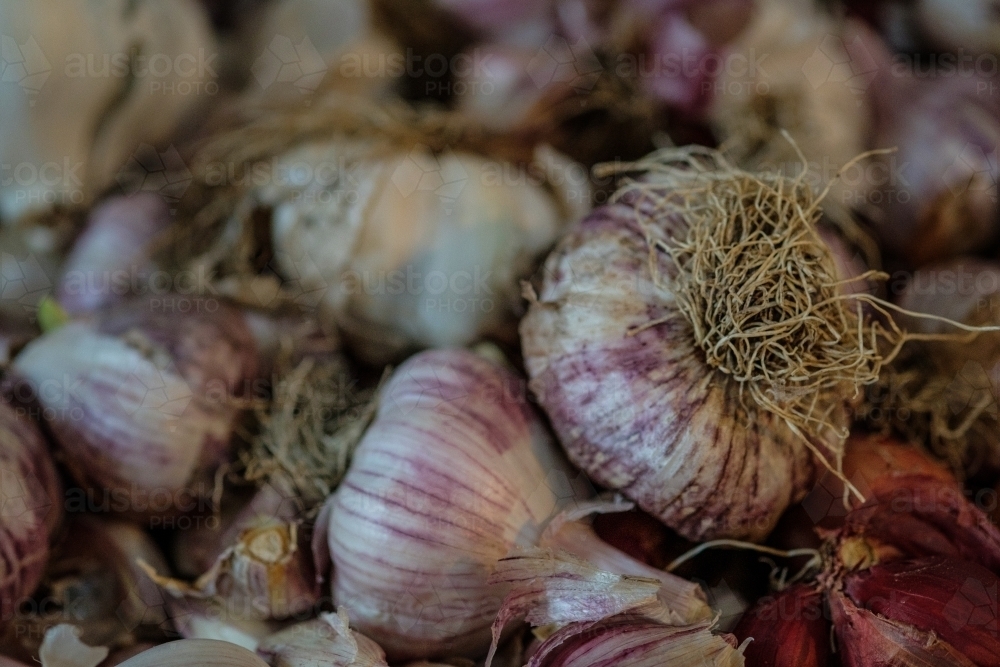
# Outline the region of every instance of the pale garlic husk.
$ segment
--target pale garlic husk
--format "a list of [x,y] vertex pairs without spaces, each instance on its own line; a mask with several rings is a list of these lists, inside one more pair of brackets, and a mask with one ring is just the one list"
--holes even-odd
[[223,600],[223,604],[244,609],[247,614],[263,620],[274,619],[278,620],[302,614],[315,606],[319,599],[319,592],[308,539],[298,521],[288,522],[266,516],[257,516],[248,522],[233,545],[224,550],[211,568],[192,583],[160,575],[154,568],[146,568],[151,578],[169,594],[178,598],[211,599]]
[[50,554],[50,539],[62,516],[61,485],[49,451],[38,428],[30,418],[6,404],[0,404],[0,627],[6,625],[17,613],[18,607],[38,586]]
[[[751,420],[744,408],[737,382],[707,367],[684,318],[647,326],[676,311],[675,295],[653,282],[646,233],[665,239],[668,232],[662,227],[643,229],[632,206],[616,204],[597,209],[565,236],[545,264],[541,289],[520,326],[522,348],[531,386],[570,458],[599,484],[621,492],[643,509],[690,539],[698,541],[723,536],[761,540],[773,528],[784,509],[804,496],[815,473],[815,463],[805,443],[780,418],[759,409]],[[670,275],[668,261],[660,254],[659,274]]]
[[343,331],[347,342],[364,360],[382,364],[416,348],[466,345],[486,334],[512,336],[512,314],[519,304],[519,280],[532,271],[537,257],[555,241],[567,222],[589,208],[589,181],[585,169],[545,147],[538,148],[534,163],[528,168],[466,152],[447,151],[436,155],[421,145],[410,149],[376,153],[371,142],[344,139],[304,145],[276,158],[275,170],[289,176],[252,192],[253,199],[273,208],[272,227],[278,271],[296,286],[301,302],[318,305],[320,320]]
[[140,192],[133,195],[112,197],[103,202],[91,212],[85,229],[76,240],[63,266],[57,292],[59,303],[70,314],[79,314],[94,311],[130,297],[156,291],[157,286],[171,279],[166,273],[156,274],[156,266],[150,256],[154,241],[171,223],[170,208],[162,196],[151,192]]
[[[527,663],[529,667],[606,664],[621,665],[744,665],[742,651],[731,636],[713,634],[711,620],[677,624],[678,612],[668,607],[658,592],[664,586],[659,578],[613,574],[560,550],[532,548],[515,550],[500,562],[491,578],[493,582],[506,584],[509,590],[494,626],[494,642],[506,623],[522,614],[533,627],[546,629]],[[486,667],[491,665],[495,643],[486,661]]]
[[96,667],[109,655],[109,648],[101,646],[90,646],[81,640],[81,630],[76,626],[69,624],[61,624],[48,629],[45,633],[39,652],[39,659],[43,667]]
[[346,477],[317,520],[317,541],[325,540],[333,560],[333,602],[349,609],[354,627],[379,641],[391,661],[482,655],[490,643],[490,627],[500,607],[503,592],[487,583],[492,567],[514,547],[535,544],[550,519],[590,491],[585,479],[570,470],[525,396],[522,381],[504,367],[462,349],[421,352],[402,365],[384,387],[376,417],[358,447]]
[[259,614],[238,604],[206,598],[178,597],[167,595],[167,608],[170,622],[174,631],[183,639],[202,639],[228,642],[255,652],[260,642],[281,629],[284,623],[259,618]]
[[[21,171],[0,186],[0,214],[6,220],[56,205],[79,206],[110,187],[125,185],[128,192],[151,188],[177,197],[187,185],[183,162],[173,146],[163,146],[186,118],[200,109],[220,91],[217,78],[218,50],[203,8],[194,0],[165,3],[136,3],[126,0],[95,3],[84,0],[57,0],[43,5],[31,2],[7,2],[0,6],[0,25],[4,25],[4,58],[10,65],[0,99],[0,110],[7,129],[0,141],[0,161]],[[123,167],[141,165],[140,178],[123,183]],[[179,169],[181,174],[166,176],[169,168]]]
[[350,629],[348,612],[341,607],[337,614],[323,613],[318,618],[291,626],[267,638],[257,649],[258,654],[266,658],[271,667],[300,667],[304,665],[313,665],[325,667],[371,667],[386,666],[385,653],[376,643],[367,637]]
[[68,467],[82,486],[66,498],[87,508],[141,517],[211,509],[204,499],[213,497],[216,469],[227,459],[233,426],[239,413],[238,399],[252,392],[261,365],[257,341],[244,314],[221,301],[206,298],[200,311],[178,316],[155,297],[130,301],[89,319],[72,321],[36,339],[20,353],[13,365],[19,379],[18,391],[33,395],[40,404],[40,411],[62,449]]

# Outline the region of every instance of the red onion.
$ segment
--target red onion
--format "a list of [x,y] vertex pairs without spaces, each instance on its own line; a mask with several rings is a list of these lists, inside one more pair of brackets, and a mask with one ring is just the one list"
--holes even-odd
[[804,584],[795,584],[784,591],[760,600],[754,608],[746,612],[732,633],[741,641],[752,639],[744,650],[744,657],[748,665],[763,667],[826,667],[830,653],[828,623],[824,614],[822,592]]

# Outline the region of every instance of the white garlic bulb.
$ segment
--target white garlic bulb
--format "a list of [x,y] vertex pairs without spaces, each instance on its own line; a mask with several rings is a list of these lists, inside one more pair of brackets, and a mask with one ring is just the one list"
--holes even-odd
[[349,609],[354,627],[379,641],[392,661],[462,655],[473,657],[486,651],[504,592],[487,584],[492,567],[515,545],[527,546],[537,542],[547,522],[564,507],[586,493],[587,485],[571,473],[524,394],[521,380],[503,367],[462,349],[421,352],[399,367],[383,390],[377,415],[357,449],[349,471],[317,521],[317,540],[327,540],[333,563],[333,601]]
[[19,606],[38,586],[48,559],[50,538],[62,515],[61,492],[56,470],[41,434],[32,421],[6,404],[0,404],[0,627],[13,618]]
[[536,257],[554,242],[566,222],[590,206],[587,171],[548,149],[539,149],[533,169],[521,170],[508,163],[465,153],[446,152],[437,156],[424,148],[374,157],[370,143],[342,140],[303,146],[279,157],[275,170],[288,178],[258,189],[254,198],[273,207],[273,235],[279,271],[298,284],[304,302],[319,302],[321,318],[343,330],[346,339],[366,361],[382,363],[418,348],[465,345],[486,334],[504,335],[512,332],[511,312],[519,302],[519,280],[532,270]]
[[215,471],[228,455],[232,429],[239,410],[234,400],[251,390],[260,368],[259,347],[243,313],[221,302],[206,300],[212,307],[181,317],[151,300],[131,301],[99,314],[95,319],[71,322],[31,342],[15,360],[14,367],[23,384],[18,390],[32,392],[42,406],[41,415],[51,428],[66,457],[67,465],[84,487],[66,499],[92,511],[101,510],[143,517],[204,509],[203,499],[213,494]]
[[4,85],[0,94],[0,113],[5,121],[5,131],[0,139],[0,159],[6,171],[0,191],[0,215],[7,219],[57,204],[83,204],[116,182],[122,168],[145,146],[153,161],[142,165],[150,179],[140,187],[154,187],[157,175],[164,176],[158,155],[151,147],[169,138],[182,121],[220,91],[216,78],[218,52],[204,11],[195,0],[180,0],[176,2],[57,0],[42,4],[28,0],[11,0],[0,4],[0,24],[3,28]]

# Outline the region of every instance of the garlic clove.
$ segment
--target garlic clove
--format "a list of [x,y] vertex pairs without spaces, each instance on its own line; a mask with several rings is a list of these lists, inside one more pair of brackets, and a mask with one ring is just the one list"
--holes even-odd
[[824,604],[822,592],[803,584],[796,584],[782,591],[759,600],[754,607],[747,611],[732,632],[740,641],[751,640],[744,648],[744,657],[750,665],[767,665],[771,667],[826,667],[830,653],[829,639],[830,625],[824,614]]
[[62,624],[49,629],[46,633],[39,652],[39,656],[43,667],[95,667],[108,656],[109,650],[105,647],[92,647],[85,644],[80,640],[81,631],[77,627],[67,624]]
[[303,665],[315,665],[319,667],[369,667],[386,666],[384,651],[373,641],[349,628],[349,620],[346,610],[340,608],[337,614],[324,613],[317,619],[297,624],[275,634],[263,641],[257,650],[259,655],[265,657],[272,667],[299,667]]
[[[839,649],[842,653],[845,664],[863,667],[891,664],[901,667],[974,667],[975,663],[946,642],[939,639],[932,633],[924,632],[904,623],[897,622],[857,606],[841,593],[834,592],[829,595],[832,617],[838,640]],[[885,662],[888,655],[893,662]]]
[[205,639],[185,639],[156,646],[122,663],[119,667],[191,667],[195,665],[210,667],[269,667],[264,661],[248,650],[228,642]]
[[335,603],[349,608],[357,630],[378,640],[392,661],[447,656],[470,657],[486,651],[490,643],[490,628],[503,598],[487,581],[492,568],[515,546],[536,543],[549,519],[584,496],[578,475],[568,467],[523,393],[523,382],[505,368],[462,349],[421,352],[399,367],[383,388],[376,416],[356,450],[349,470],[321,517],[317,535],[325,535],[333,564],[332,589]]

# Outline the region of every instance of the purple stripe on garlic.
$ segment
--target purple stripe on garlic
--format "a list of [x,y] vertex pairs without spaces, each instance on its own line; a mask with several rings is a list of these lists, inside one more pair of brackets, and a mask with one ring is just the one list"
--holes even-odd
[[167,203],[157,194],[150,192],[140,192],[130,196],[111,197],[92,211],[86,228],[76,241],[64,265],[57,292],[59,303],[71,314],[86,313],[150,290],[154,284],[152,274],[156,267],[150,256],[154,240],[172,221]]
[[50,553],[49,544],[52,534],[62,515],[60,483],[49,453],[41,434],[33,422],[19,415],[6,404],[0,404],[0,626],[5,625],[15,614],[20,603],[35,590],[40,581]]
[[317,537],[327,539],[333,563],[333,594],[335,602],[348,608],[359,631],[377,638],[392,660],[480,654],[490,645],[490,629],[504,593],[487,582],[492,567],[516,545],[530,546],[538,540],[548,520],[583,493],[536,414],[525,399],[521,381],[505,368],[465,350],[442,350],[417,354],[399,368],[384,388],[376,417],[358,447],[346,477],[318,520]]
[[142,516],[198,509],[199,499],[212,493],[215,471],[228,455],[230,437],[238,409],[234,399],[246,394],[258,372],[257,346],[242,313],[219,301],[212,301],[213,309],[181,316],[156,310],[156,300],[131,301],[87,320],[73,321],[33,341],[15,360],[14,368],[24,382],[17,390],[33,393],[66,457],[67,465],[90,495],[77,499],[85,509],[96,503],[96,508]]
[[[758,409],[752,419],[742,407],[738,384],[707,367],[683,317],[647,328],[647,324],[678,312],[673,294],[653,283],[646,233],[667,234],[661,228],[641,229],[632,207],[620,204],[598,208],[563,239],[546,263],[542,288],[521,324],[522,347],[531,385],[570,458],[598,483],[619,491],[689,539],[702,540],[720,536],[760,539],[769,533],[783,510],[806,493],[815,471],[811,453],[780,418]],[[668,276],[670,267],[661,254],[659,272]]]

